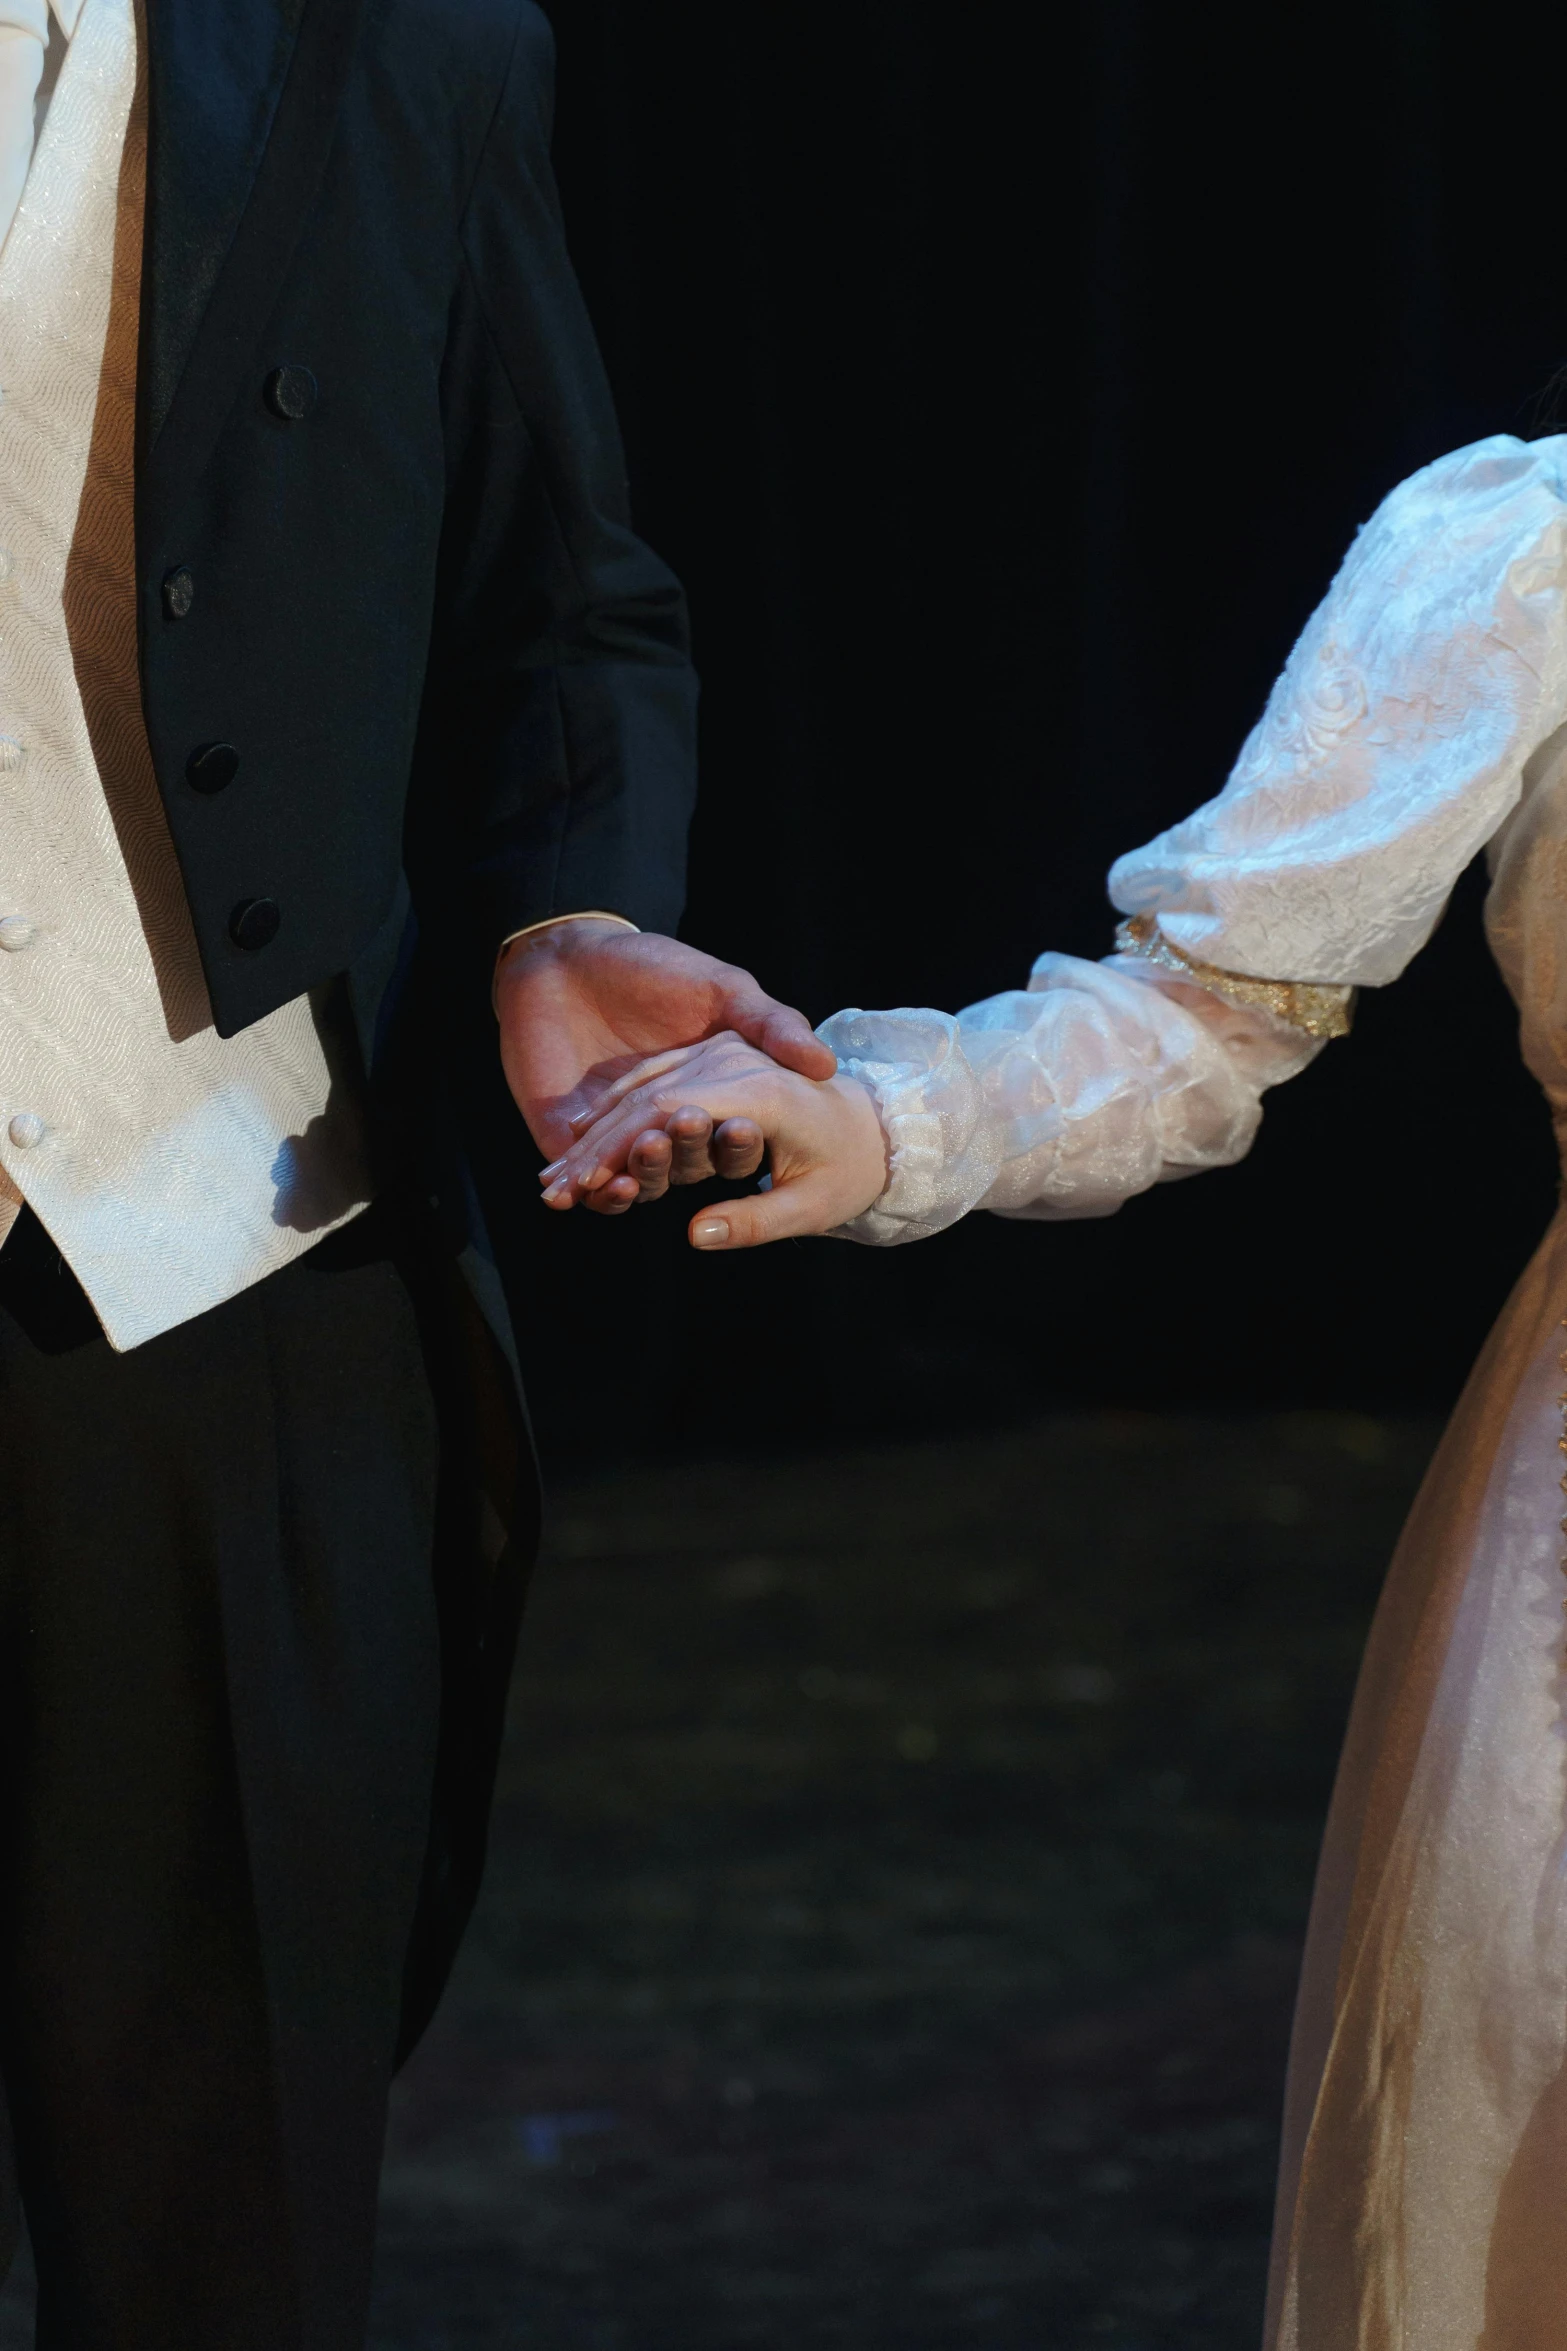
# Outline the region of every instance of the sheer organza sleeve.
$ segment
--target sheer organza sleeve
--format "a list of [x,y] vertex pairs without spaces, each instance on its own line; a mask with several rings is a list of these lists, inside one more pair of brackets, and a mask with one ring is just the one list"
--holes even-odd
[[1460,872],[1517,807],[1528,757],[1567,720],[1567,437],[1524,443],[1501,435],[1437,461],[1396,489],[1360,533],[1328,595],[1305,629],[1221,794],[1111,869],[1110,898],[1124,916],[1117,953],[1100,964],[1044,954],[1027,985],[950,1015],[924,1010],[838,1013],[820,1033],[875,1097],[889,1141],[889,1189],[845,1234],[880,1244],[925,1237],[979,1206],[1013,1217],[1101,1216],[1152,1184],[1242,1158],[1258,1129],[1263,1091],[1298,1072],[1347,1023],[1354,989],[1391,982],[1428,938]]

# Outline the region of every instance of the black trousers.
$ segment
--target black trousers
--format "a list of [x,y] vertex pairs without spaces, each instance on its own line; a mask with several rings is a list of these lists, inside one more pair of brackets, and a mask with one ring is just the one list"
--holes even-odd
[[359,2351],[366,2325],[378,2174],[411,1927],[428,1858],[441,1677],[431,1567],[441,1451],[419,1320],[396,1250],[371,1218],[215,1311],[124,1356],[114,1355],[41,1228],[26,1216],[0,1254],[0,2080],[0,2252],[19,2182],[40,2275],[39,2351]]

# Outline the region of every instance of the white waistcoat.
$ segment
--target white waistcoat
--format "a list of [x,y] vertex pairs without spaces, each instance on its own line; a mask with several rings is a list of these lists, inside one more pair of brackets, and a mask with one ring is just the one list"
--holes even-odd
[[227,1041],[215,1034],[146,739],[137,671],[132,516],[135,367],[146,143],[131,0],[86,0],[0,260],[0,1233],[27,1200],[84,1286],[115,1348],[130,1348],[230,1297],[295,1258],[367,1201],[354,1080],[330,1067],[327,1030],[303,997]]

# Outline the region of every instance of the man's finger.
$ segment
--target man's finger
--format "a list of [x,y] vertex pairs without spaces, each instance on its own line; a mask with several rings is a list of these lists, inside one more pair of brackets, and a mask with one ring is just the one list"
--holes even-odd
[[604,1171],[617,1169],[628,1153],[652,1135],[654,1119],[668,1133],[671,1155],[670,1182],[687,1185],[709,1179],[715,1172],[709,1149],[715,1119],[701,1104],[673,1105],[679,1100],[656,1085],[643,1089],[599,1122],[589,1137],[582,1138],[544,1174],[546,1200],[554,1206],[561,1197],[582,1200],[604,1180]]
[[832,1204],[831,1178],[826,1171],[819,1171],[766,1191],[698,1213],[687,1228],[692,1246],[706,1252],[751,1248],[782,1239],[828,1232],[837,1220]]
[[662,1121],[656,1129],[649,1121],[661,1115],[647,1104],[634,1104],[603,1120],[591,1140],[580,1139],[559,1159],[540,1172],[545,1201],[550,1206],[585,1204],[592,1193],[629,1165],[631,1152],[644,1150],[667,1158],[672,1149],[662,1131]]
[[668,1136],[659,1130],[641,1135],[632,1146],[628,1159],[628,1173],[638,1181],[640,1202],[645,1204],[664,1197],[669,1187],[672,1149]]
[[581,1196],[581,1204],[595,1214],[603,1216],[616,1216],[624,1213],[637,1203],[639,1196],[639,1187],[635,1179],[626,1174],[613,1178],[600,1188]]
[[835,1075],[838,1065],[835,1053],[816,1037],[803,1015],[787,1007],[778,1007],[768,1018],[756,1043],[780,1064],[816,1082],[824,1082]]
[[734,1117],[721,1122],[713,1138],[712,1156],[717,1175],[728,1181],[747,1180],[759,1171],[766,1152],[765,1136],[755,1121],[746,1117]]
[[671,1183],[676,1186],[687,1186],[707,1180],[715,1172],[710,1150],[714,1123],[710,1113],[700,1106],[690,1105],[679,1108],[666,1122],[673,1148]]
[[833,1077],[837,1066],[836,1055],[816,1038],[804,1015],[768,996],[748,974],[743,974],[729,992],[722,1008],[724,1023],[783,1066],[818,1082]]
[[[627,1154],[656,1121],[671,1133],[674,1151],[671,1181],[691,1184],[731,1170],[714,1166],[711,1138],[715,1121],[732,1117],[764,1133],[767,1089],[756,1081],[765,1074],[753,1062],[742,1080],[759,1113],[755,1118],[731,1109],[738,1081],[715,1072],[683,1101],[670,1082],[662,1081],[638,1090],[615,1110],[603,1116],[589,1135],[580,1139],[542,1175],[546,1203],[553,1207],[584,1200],[625,1163]],[[744,1177],[754,1172],[762,1154],[738,1153],[734,1172]]]

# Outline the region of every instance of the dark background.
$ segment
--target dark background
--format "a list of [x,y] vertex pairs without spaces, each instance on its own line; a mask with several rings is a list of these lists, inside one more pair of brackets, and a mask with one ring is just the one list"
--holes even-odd
[[[714,1262],[684,1248],[684,1202],[613,1224],[537,1214],[525,1350],[556,1503],[522,1645],[484,1901],[440,2019],[396,2091],[374,2351],[1241,2351],[1257,2343],[1285,2039],[1320,1821],[1367,1616],[1441,1412],[1550,1211],[1554,1154],[1482,936],[1472,875],[1426,954],[1270,1110],[1247,1166],[1152,1194],[1101,1225],[1017,1226],[982,1217],[913,1250],[810,1243]],[[745,961],[817,1019],[847,1002],[960,1004],[1022,980],[1040,948],[1105,952],[1109,860],[1216,789],[1356,525],[1411,467],[1478,434],[1541,429],[1567,345],[1562,117],[1567,17],[1418,0],[1276,0],[1273,7],[901,0],[550,0],[562,50],[558,157],[574,245],[622,407],[641,522],[688,582],[708,699],[688,936]],[[0,2293],[0,2346],[32,2345],[27,2282]]]
[[[1251,1162],[1078,1226],[968,1225],[891,1253],[813,1242],[715,1262],[684,1248],[684,1201],[613,1224],[537,1214],[527,1351],[555,1500],[523,1643],[485,1900],[438,2026],[399,2088],[387,2182],[375,2351],[630,2351],[1248,2351],[1258,2340],[1285,2041],[1320,1822],[1367,1617],[1441,1413],[1551,1210],[1551,1141],[1480,933],[1481,880],[1470,875],[1428,952],[1270,1110]],[[1265,8],[840,0],[829,10],[687,0],[552,0],[562,48],[559,160],[574,243],[623,410],[641,521],[688,581],[708,699],[688,936],[749,963],[817,1018],[848,1002],[960,1004],[1022,980],[1040,948],[1105,952],[1109,860],[1216,789],[1357,524],[1414,465],[1481,433],[1539,429],[1567,346],[1559,123],[1567,24],[1427,0],[1284,0]]]
[[[1485,432],[1547,430],[1567,340],[1560,157],[1546,99],[1567,67],[1567,18],[1511,17],[1506,41],[1471,7],[1403,0],[1181,11],[1117,0],[1036,9],[857,0],[825,10],[642,0],[550,0],[561,49],[557,156],[573,243],[622,409],[640,524],[687,581],[705,687],[704,778],[685,935],[748,964],[817,1020],[844,1003],[957,1005],[1023,980],[1037,951],[1106,952],[1108,861],[1215,790],[1357,524],[1413,466]],[[1108,1223],[1016,1227],[982,1216],[935,1242],[887,1254],[816,1242],[714,1263],[684,1249],[684,1202],[613,1225],[539,1218],[533,1389],[548,1450],[919,1433],[1045,1403],[1445,1405],[1550,1211],[1554,1164],[1544,1113],[1517,1061],[1512,1013],[1483,949],[1477,872],[1402,985],[1364,1000],[1356,1035],[1273,1098],[1248,1165],[1138,1200]]]

